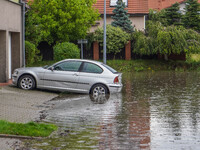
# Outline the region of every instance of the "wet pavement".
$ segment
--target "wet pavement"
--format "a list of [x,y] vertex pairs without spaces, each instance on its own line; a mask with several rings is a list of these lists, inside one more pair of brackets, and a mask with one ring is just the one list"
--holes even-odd
[[61,128],[49,138],[37,141],[23,141],[25,142],[23,147],[27,149],[54,149],[58,150],[73,149],[126,150],[190,150],[198,150],[200,146],[200,89],[200,73],[194,72],[141,72],[143,73],[125,74],[123,76],[123,82],[124,86],[122,92],[104,97],[94,98],[88,95],[66,94],[48,102],[53,108],[44,112],[43,115],[46,116],[42,121],[56,124]]
[[[40,121],[41,117],[40,115],[40,111],[47,109],[49,109],[45,103],[44,105],[45,102],[53,98],[59,96],[55,93],[45,92],[46,91],[32,90],[33,91],[22,90],[11,85],[7,86],[0,86],[0,119],[2,120],[6,120],[11,122],[24,123],[37,120]],[[12,149],[17,150],[21,142],[18,138],[8,138],[9,136],[0,135],[0,150],[8,150]]]

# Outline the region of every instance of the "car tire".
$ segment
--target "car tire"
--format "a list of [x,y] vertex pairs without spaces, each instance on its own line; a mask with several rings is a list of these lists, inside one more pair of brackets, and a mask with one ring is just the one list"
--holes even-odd
[[91,90],[91,93],[93,96],[98,95],[103,95],[108,94],[108,90],[106,86],[102,84],[97,84],[93,86]]
[[18,86],[22,89],[27,90],[31,90],[35,88],[36,84],[35,79],[30,75],[22,75],[24,76],[20,77],[18,84]]

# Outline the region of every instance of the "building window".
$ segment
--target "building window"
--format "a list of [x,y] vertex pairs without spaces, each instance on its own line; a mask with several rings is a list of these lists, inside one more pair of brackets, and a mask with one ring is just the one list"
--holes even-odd
[[[117,1],[119,0],[110,0],[110,6],[116,6],[117,5]],[[122,0],[125,4],[126,7],[128,3],[128,0]]]

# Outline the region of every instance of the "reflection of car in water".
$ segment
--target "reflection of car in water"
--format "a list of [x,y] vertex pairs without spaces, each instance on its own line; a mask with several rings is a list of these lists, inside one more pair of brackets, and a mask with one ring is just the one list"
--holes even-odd
[[83,124],[86,124],[93,125],[100,121],[101,120],[108,117],[112,115],[113,116],[117,115],[121,110],[121,105],[122,97],[121,93],[116,93],[114,94],[106,95],[102,95],[98,97],[92,97],[92,95],[72,95],[72,97],[68,96],[67,98],[61,98],[57,100],[53,101],[49,101],[54,105],[53,109],[47,111],[47,116],[45,120],[44,121],[55,123],[56,122],[61,125],[65,125],[71,127],[79,126]]
[[120,92],[122,88],[121,77],[122,79],[122,74],[117,72],[112,68],[100,62],[88,60],[76,59],[67,59],[56,63],[50,66],[44,67],[40,67],[20,68],[15,70],[12,76],[13,84],[23,89],[28,90],[36,88],[55,90],[75,92],[82,93],[89,93],[95,95],[112,93],[116,92]]
[[103,104],[107,102],[110,96],[109,94],[92,94],[94,95],[90,94],[90,98],[93,103],[96,104]]

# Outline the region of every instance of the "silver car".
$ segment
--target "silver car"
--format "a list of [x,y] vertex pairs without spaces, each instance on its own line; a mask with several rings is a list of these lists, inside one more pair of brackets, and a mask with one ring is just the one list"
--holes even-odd
[[122,88],[121,77],[122,79],[122,74],[117,72],[112,68],[100,62],[88,60],[76,59],[67,59],[56,63],[50,66],[42,67],[37,67],[21,68],[15,69],[12,78],[13,84],[23,89],[28,90],[36,88],[42,89],[46,89],[63,91],[67,91],[81,93],[89,93],[95,95],[102,94],[106,94],[116,92],[120,92]]

